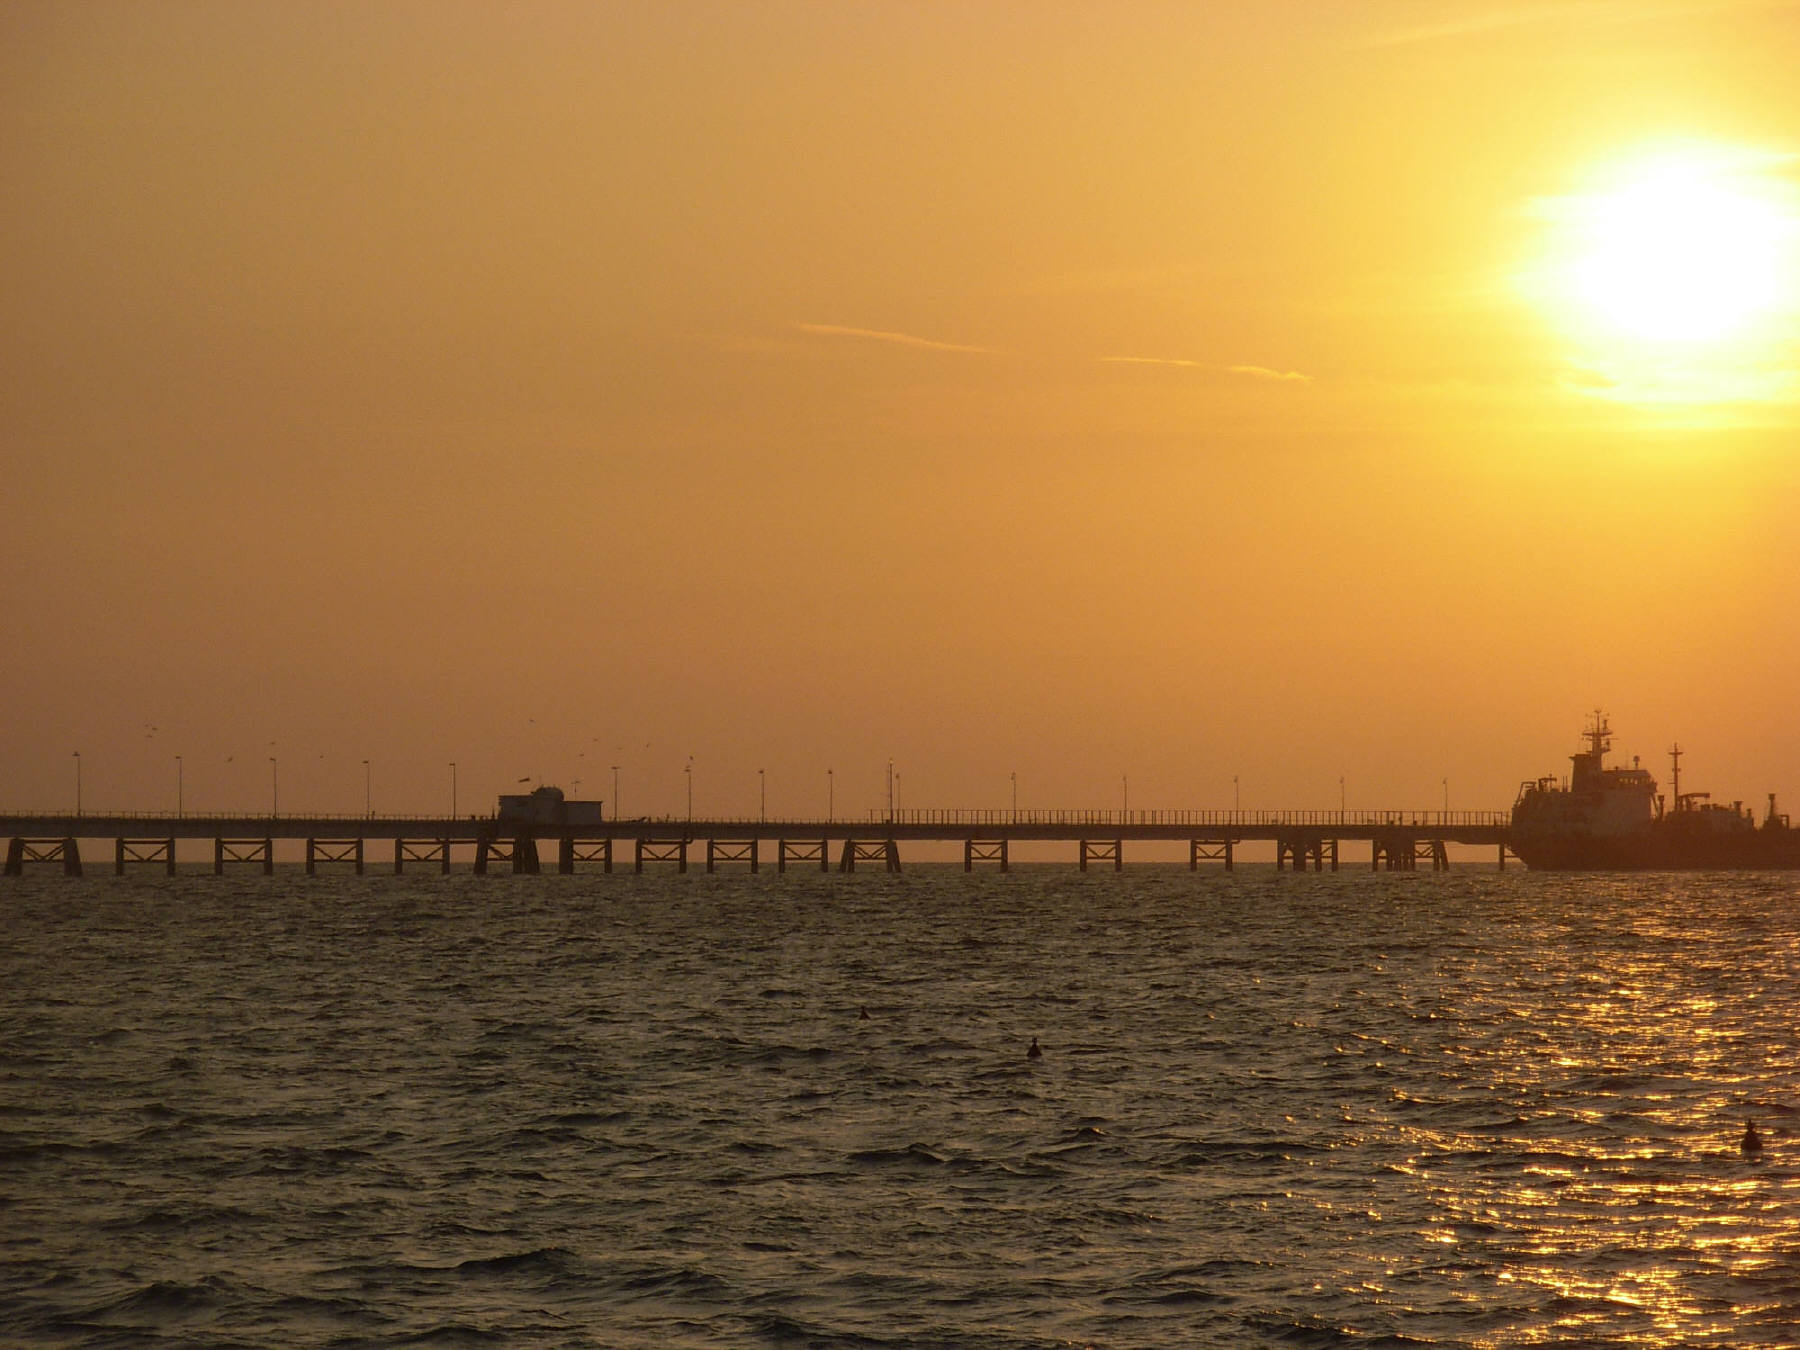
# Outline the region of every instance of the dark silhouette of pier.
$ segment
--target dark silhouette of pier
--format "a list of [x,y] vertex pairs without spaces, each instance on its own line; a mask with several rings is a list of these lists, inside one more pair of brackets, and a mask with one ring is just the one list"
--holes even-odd
[[1190,870],[1208,862],[1232,870],[1243,843],[1271,843],[1279,870],[1339,871],[1347,842],[1368,844],[1367,865],[1376,870],[1446,869],[1449,844],[1492,847],[1502,869],[1509,854],[1507,814],[1481,811],[1014,811],[910,809],[876,813],[860,820],[641,817],[585,822],[577,827],[488,816],[45,814],[0,816],[0,835],[9,839],[4,872],[18,876],[29,866],[59,866],[72,875],[82,874],[80,841],[112,839],[114,871],[153,866],[175,873],[179,840],[209,840],[214,872],[251,867],[272,873],[276,840],[305,840],[305,869],[349,866],[360,874],[378,855],[398,873],[423,867],[449,872],[460,853],[476,873],[544,871],[546,846],[553,846],[556,870],[672,867],[683,872],[703,860],[707,871],[736,866],[759,872],[766,858],[781,872],[797,867],[848,872],[870,867],[899,872],[903,842],[961,843],[965,870],[1009,868],[1014,844],[1057,843],[1072,846],[1079,869],[1124,869],[1127,843],[1186,842]]

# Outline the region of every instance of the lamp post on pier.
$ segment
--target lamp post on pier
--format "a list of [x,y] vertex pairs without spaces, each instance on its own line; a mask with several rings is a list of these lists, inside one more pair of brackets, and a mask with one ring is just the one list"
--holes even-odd
[[372,819],[372,773],[370,760],[365,758],[361,761],[365,771],[365,816]]
[[451,771],[451,797],[452,803],[451,818],[455,818],[457,814],[457,762],[453,761],[448,763]]
[[827,770],[828,788],[828,796],[827,823],[833,822],[834,817],[834,771],[831,767]]
[[692,765],[691,761],[683,768],[686,779],[687,807],[686,814],[686,819],[691,822],[693,818],[692,787]]
[[180,818],[183,814],[183,759],[182,755],[175,755],[174,759],[177,767],[177,817]]
[[71,753],[75,763],[75,815],[80,818],[82,812],[82,765],[81,754],[78,750]]
[[1015,769],[1010,773],[1012,802],[1011,803],[1011,813],[1012,823],[1016,825],[1018,821],[1018,794],[1017,773]]
[[759,822],[766,822],[766,778],[764,769],[759,767],[758,772],[759,778]]
[[620,815],[618,802],[619,796],[619,765],[611,765],[612,783],[612,816],[616,819]]

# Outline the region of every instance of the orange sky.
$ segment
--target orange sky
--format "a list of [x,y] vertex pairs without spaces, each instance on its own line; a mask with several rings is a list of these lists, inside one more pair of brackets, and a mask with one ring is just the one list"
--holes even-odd
[[446,809],[452,759],[465,812],[527,775],[607,798],[617,763],[626,813],[680,810],[690,757],[698,812],[754,812],[763,767],[771,814],[819,812],[832,768],[840,813],[877,805],[891,756],[908,806],[1005,806],[1090,807],[1192,807],[1288,806],[1392,806],[1506,808],[1520,779],[1562,769],[1592,706],[1660,776],[1671,738],[1689,748],[1683,782],[1747,800],[1778,789],[1800,810],[1800,409],[1792,306],[1728,363],[1767,377],[1751,397],[1690,382],[1674,400],[1622,396],[1611,366],[1518,281],[1545,249],[1548,209],[1644,147],[1697,142],[1761,154],[1777,189],[1796,183],[1800,6],[1790,3],[977,3],[27,3],[0,7],[0,508],[6,632],[0,662],[0,807],[71,806],[78,749],[88,810],[171,808],[179,753],[188,810],[265,809],[276,755],[284,809],[360,810],[368,758],[377,811]]

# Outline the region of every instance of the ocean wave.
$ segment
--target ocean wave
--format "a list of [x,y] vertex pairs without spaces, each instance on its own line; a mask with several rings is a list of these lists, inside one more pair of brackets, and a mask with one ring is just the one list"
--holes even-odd
[[455,1264],[452,1268],[458,1275],[472,1277],[531,1275],[554,1279],[566,1277],[583,1271],[583,1263],[569,1250],[559,1247],[541,1247],[485,1257],[469,1258]]
[[[0,1340],[71,1346],[399,1344],[963,1346],[967,1347],[1632,1343],[1791,1344],[1800,1292],[1784,1254],[1800,1249],[1792,1009],[1800,1004],[1800,883],[1768,893],[1650,878],[1562,882],[1532,874],[1389,877],[1144,874],[1093,884],[1051,870],[986,879],[920,869],[901,878],[609,877],[421,880],[175,879],[176,905],[121,913],[111,878],[73,879],[12,911],[0,974],[20,1034],[1,1063]],[[109,910],[105,951],[61,940],[93,909]],[[1747,1115],[1765,1131],[1759,1159],[1736,1148]]]

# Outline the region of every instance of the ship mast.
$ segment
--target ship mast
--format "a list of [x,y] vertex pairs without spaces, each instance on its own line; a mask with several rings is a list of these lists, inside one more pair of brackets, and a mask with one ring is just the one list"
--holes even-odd
[[1671,789],[1673,802],[1677,810],[1682,809],[1682,801],[1679,784],[1679,766],[1680,758],[1683,752],[1679,744],[1675,743],[1670,748],[1669,753],[1672,762],[1671,777]]
[[1610,747],[1610,729],[1603,711],[1597,708],[1593,714],[1593,725],[1584,733],[1584,737],[1589,743],[1591,752],[1595,758],[1594,766],[1597,770],[1601,767],[1603,755]]

